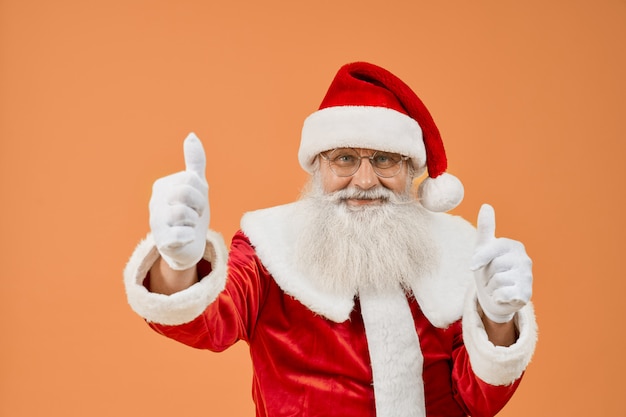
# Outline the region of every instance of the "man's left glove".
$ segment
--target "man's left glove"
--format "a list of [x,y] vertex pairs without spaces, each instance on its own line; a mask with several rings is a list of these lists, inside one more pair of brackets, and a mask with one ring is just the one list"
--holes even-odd
[[208,200],[208,186],[205,176],[206,158],[202,144],[195,134],[191,133],[184,141],[184,150],[185,170],[159,179],[155,181],[149,206],[151,231],[158,251],[170,267],[175,270],[183,270],[193,267],[203,256],[206,243],[206,237],[210,216]]
[[479,211],[477,226],[478,239],[471,267],[475,274],[478,301],[485,315],[494,322],[503,323],[510,321],[518,310],[528,303],[532,294],[532,261],[528,256],[522,243],[514,240],[495,237],[495,211],[490,205],[484,204]]

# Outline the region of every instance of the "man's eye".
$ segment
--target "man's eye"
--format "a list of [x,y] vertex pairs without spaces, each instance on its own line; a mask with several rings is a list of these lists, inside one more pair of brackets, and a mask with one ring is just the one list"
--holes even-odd
[[398,164],[402,157],[398,154],[384,153],[380,153],[375,156],[374,164],[382,168],[396,166],[394,165]]
[[337,155],[334,159],[333,161],[338,164],[346,165],[347,164],[352,164],[354,163],[356,159],[353,155],[348,154],[345,154],[341,155]]

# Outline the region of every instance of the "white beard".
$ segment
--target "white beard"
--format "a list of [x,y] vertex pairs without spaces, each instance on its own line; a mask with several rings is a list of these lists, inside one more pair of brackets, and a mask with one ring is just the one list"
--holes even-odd
[[[302,200],[307,219],[295,245],[295,262],[297,268],[313,278],[316,284],[323,290],[350,296],[358,294],[359,289],[368,288],[374,291],[384,291],[388,289],[401,287],[410,291],[409,281],[430,273],[436,261],[436,250],[428,230],[428,213],[411,194],[410,183],[404,193],[396,194],[383,187],[367,191],[351,188],[328,194],[323,191],[319,179],[315,175],[308,191],[303,195]],[[345,198],[382,198],[383,203],[369,206],[351,207],[345,203]]]

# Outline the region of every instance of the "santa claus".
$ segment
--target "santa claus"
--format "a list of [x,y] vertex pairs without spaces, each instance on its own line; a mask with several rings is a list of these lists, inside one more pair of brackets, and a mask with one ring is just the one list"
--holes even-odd
[[[253,396],[258,416],[371,416],[386,417],[495,415],[512,396],[534,352],[537,330],[530,297],[532,290],[532,263],[520,242],[495,236],[495,213],[487,204],[480,209],[476,228],[462,218],[445,213],[458,205],[464,196],[460,180],[446,172],[447,162],[439,131],[424,104],[406,84],[383,68],[359,61],[340,68],[319,108],[304,121],[299,152],[300,165],[312,176],[301,198],[293,203],[246,213],[228,250],[220,235],[209,229],[208,186],[205,177],[205,156],[201,142],[192,134],[184,141],[185,170],[155,181],[150,206],[150,233],[135,250],[124,272],[129,305],[159,333],[194,347],[220,352],[242,339],[249,347],[253,369]],[[412,181],[426,171],[428,175],[414,194]]]

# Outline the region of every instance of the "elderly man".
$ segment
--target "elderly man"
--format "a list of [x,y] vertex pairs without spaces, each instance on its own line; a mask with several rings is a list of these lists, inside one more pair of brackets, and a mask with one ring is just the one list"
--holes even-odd
[[[384,416],[494,416],[513,395],[534,351],[537,331],[530,298],[532,290],[531,262],[521,242],[495,237],[495,213],[487,204],[479,210],[477,229],[461,218],[444,213],[457,205],[463,197],[462,183],[449,173],[440,134],[424,104],[406,84],[385,69],[360,61],[340,68],[318,110],[304,121],[298,161],[312,175],[307,189],[296,203],[246,213],[228,251],[220,235],[210,230],[204,149],[193,133],[183,142],[186,170],[155,181],[150,206],[151,233],[136,249],[124,272],[129,303],[157,332],[194,347],[220,352],[242,339],[249,345],[253,368],[253,394],[258,416]],[[428,174],[414,196],[412,181],[427,170]]]

